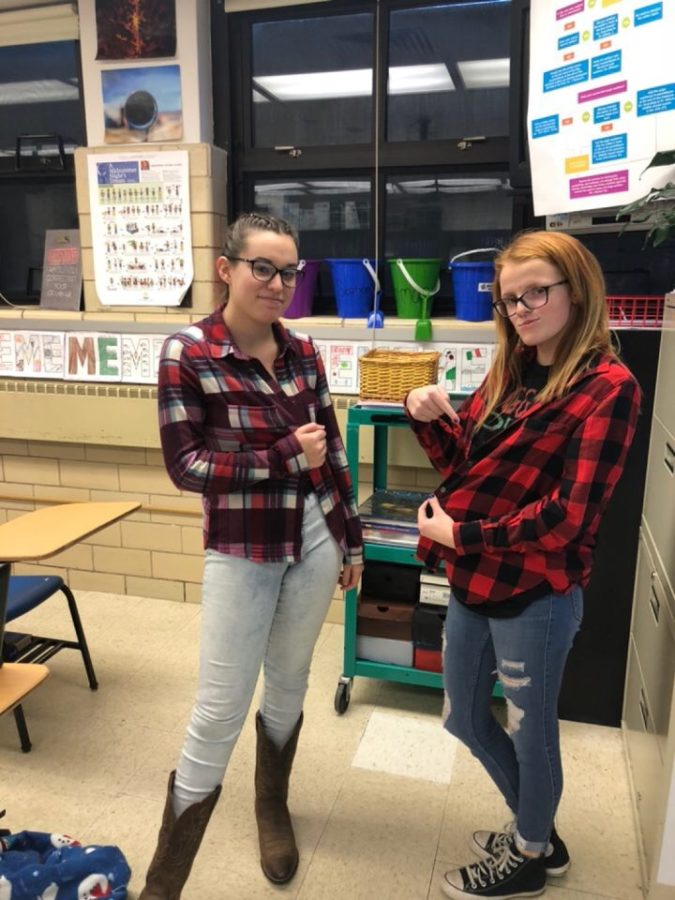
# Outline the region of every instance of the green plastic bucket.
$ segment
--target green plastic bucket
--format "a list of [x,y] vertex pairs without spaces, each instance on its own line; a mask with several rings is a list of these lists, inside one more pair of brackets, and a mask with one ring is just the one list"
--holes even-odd
[[417,319],[423,316],[423,302],[428,299],[427,308],[427,315],[431,314],[432,302],[431,298],[440,290],[440,279],[439,274],[441,263],[440,259],[394,259],[388,260],[392,280],[397,313],[400,318]]

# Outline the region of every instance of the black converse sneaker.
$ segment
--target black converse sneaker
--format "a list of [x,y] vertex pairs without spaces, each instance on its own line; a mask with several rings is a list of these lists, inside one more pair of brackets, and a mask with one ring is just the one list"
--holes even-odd
[[512,898],[538,896],[543,893],[546,887],[546,874],[543,856],[530,858],[522,856],[516,847],[512,835],[499,853],[484,860],[446,873],[441,884],[441,888],[445,895],[456,900],[464,900],[471,897],[483,897],[495,900],[508,900]]
[[[505,826],[504,832],[477,831],[472,834],[471,847],[478,856],[484,859],[500,853],[506,843],[510,841],[515,829],[515,821]],[[560,877],[566,873],[570,865],[570,857],[566,846],[554,827],[551,834],[551,839],[544,856],[546,873],[550,877]]]

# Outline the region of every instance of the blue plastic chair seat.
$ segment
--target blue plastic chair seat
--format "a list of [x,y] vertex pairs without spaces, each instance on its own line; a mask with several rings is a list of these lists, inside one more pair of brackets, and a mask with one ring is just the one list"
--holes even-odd
[[8,580],[5,622],[9,622],[31,611],[58,592],[65,595],[77,640],[69,640],[35,635],[13,634],[14,639],[12,650],[5,643],[6,655],[2,653],[5,659],[20,662],[37,662],[44,663],[62,649],[72,649],[81,652],[90,688],[96,690],[98,685],[94,669],[74,595],[61,576],[36,576],[10,575]]
[[30,611],[50,597],[53,593],[64,588],[64,582],[62,578],[57,576],[11,576],[9,580],[7,603],[6,621],[10,621]]

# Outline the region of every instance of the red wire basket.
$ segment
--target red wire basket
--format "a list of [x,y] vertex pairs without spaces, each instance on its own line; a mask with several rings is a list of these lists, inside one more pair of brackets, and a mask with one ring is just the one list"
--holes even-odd
[[658,328],[662,327],[664,308],[664,296],[608,296],[607,300],[609,308],[609,323],[611,327],[620,328]]

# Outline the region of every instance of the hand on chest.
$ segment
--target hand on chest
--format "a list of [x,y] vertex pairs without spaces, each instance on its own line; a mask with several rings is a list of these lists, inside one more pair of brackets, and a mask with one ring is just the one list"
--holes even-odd
[[238,442],[244,446],[267,447],[304,424],[316,421],[318,406],[315,392],[301,379],[284,377],[284,371],[277,369],[279,380],[273,379],[258,365],[244,377],[222,379],[220,391],[208,395],[205,425],[206,431],[216,438],[218,444],[225,440],[229,442]]

